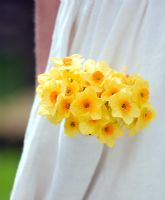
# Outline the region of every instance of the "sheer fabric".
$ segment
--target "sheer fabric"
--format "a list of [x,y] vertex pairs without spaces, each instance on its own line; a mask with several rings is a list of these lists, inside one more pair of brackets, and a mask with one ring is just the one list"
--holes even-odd
[[[80,135],[72,139],[64,135],[63,128],[63,124],[56,126],[52,125],[47,119],[37,115],[38,99],[35,97],[25,137],[23,150],[14,185],[11,196],[11,200],[110,200],[165,200],[165,135],[164,118],[165,108],[164,104],[165,100],[165,92],[164,94],[165,83],[165,1],[161,0],[68,0],[62,0],[60,6],[56,23],[52,39],[52,43],[49,56],[61,57],[77,53],[81,54],[84,58],[105,59],[115,70],[121,70],[124,66],[128,66],[128,73],[139,73],[150,82],[150,99],[157,112],[157,118],[151,123],[149,127],[134,137],[130,137],[126,136],[119,140],[115,148],[110,149],[100,143],[93,137],[87,137]],[[47,71],[51,66],[49,61],[47,65]]]

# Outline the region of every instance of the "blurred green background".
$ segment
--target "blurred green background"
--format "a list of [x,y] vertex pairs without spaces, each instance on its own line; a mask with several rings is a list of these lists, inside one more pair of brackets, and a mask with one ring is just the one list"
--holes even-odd
[[0,200],[9,200],[11,190],[12,190],[13,183],[22,150],[23,139],[29,116],[33,100],[34,92],[35,71],[34,56],[34,2],[31,0],[1,0],[0,3]]

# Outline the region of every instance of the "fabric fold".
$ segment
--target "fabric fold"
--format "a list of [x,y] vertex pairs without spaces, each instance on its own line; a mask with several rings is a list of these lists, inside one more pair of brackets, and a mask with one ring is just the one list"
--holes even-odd
[[[165,196],[165,175],[164,171],[165,165],[165,139],[164,118],[165,108],[164,104],[165,96],[163,90],[165,86],[165,72],[164,68],[165,54],[165,15],[164,17],[165,2],[161,0],[156,1],[152,0],[76,0],[61,0],[61,4],[59,10],[53,34],[49,58],[67,56],[76,53],[81,54],[83,57],[98,60],[103,59],[108,62],[110,66],[120,71],[125,65],[128,66],[128,73],[139,73],[150,82],[150,97],[152,104],[157,112],[157,117],[153,123],[143,131],[131,138],[126,135],[118,141],[115,147],[111,149],[98,142],[96,138],[88,136],[79,135],[73,139],[69,138],[64,134],[63,123],[56,126],[52,124],[46,119],[37,114],[38,102],[38,98],[35,97],[25,137],[23,150],[11,196],[11,200],[102,200],[164,200]],[[46,71],[50,69],[51,63],[49,59]]]

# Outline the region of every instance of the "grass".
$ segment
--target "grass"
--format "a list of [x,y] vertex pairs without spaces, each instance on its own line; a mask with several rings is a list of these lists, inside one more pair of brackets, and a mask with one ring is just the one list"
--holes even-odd
[[9,200],[10,195],[13,185],[14,179],[16,172],[19,160],[20,159],[21,149],[20,147],[1,147],[0,150],[0,200]]

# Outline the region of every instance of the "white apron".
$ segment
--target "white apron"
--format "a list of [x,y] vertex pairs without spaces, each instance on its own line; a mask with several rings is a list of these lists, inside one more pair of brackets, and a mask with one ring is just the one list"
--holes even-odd
[[[117,70],[121,70],[126,64],[129,73],[139,73],[150,82],[151,102],[155,108],[157,113],[157,118],[143,131],[133,137],[125,136],[117,141],[116,147],[111,149],[99,143],[97,139],[93,137],[80,135],[72,139],[64,135],[63,128],[63,124],[56,126],[52,125],[48,120],[41,116],[37,115],[38,98],[35,98],[26,133],[24,143],[23,153],[20,161],[11,195],[11,200],[165,200],[165,0],[62,0],[61,3],[52,39],[52,43],[50,51],[50,56],[60,57],[70,55],[76,53],[81,54],[84,58],[102,59],[106,60],[109,64]],[[51,67],[48,61],[47,70]]]

